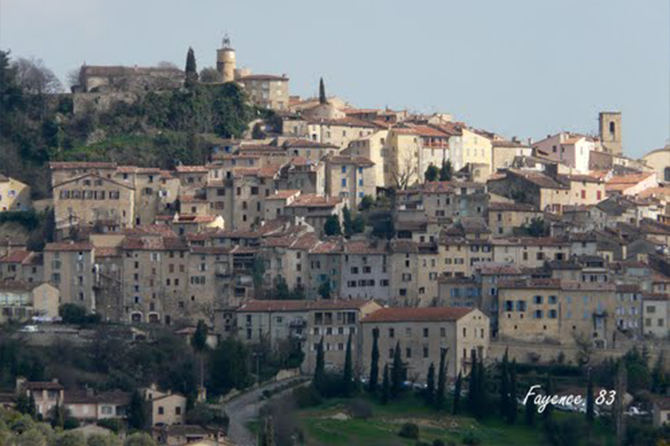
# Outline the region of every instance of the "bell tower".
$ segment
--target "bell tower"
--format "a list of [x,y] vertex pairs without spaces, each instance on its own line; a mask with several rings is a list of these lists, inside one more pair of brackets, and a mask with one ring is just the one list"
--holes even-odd
[[622,155],[622,117],[621,112],[600,112],[599,117],[599,134],[604,150],[615,155]]
[[220,82],[233,82],[235,79],[235,75],[236,61],[235,50],[231,47],[230,40],[227,34],[223,37],[221,48],[217,50],[217,71],[220,73]]

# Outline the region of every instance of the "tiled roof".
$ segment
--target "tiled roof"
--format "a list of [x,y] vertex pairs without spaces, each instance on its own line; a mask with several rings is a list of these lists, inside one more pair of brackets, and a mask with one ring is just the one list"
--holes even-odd
[[60,169],[64,170],[75,169],[117,169],[117,163],[101,162],[50,162],[49,166],[51,170],[56,170]]
[[391,307],[380,309],[366,316],[361,322],[366,323],[399,322],[432,322],[455,321],[470,313],[474,309],[470,308],[450,307],[423,307],[419,308],[411,307]]
[[363,300],[324,299],[320,300],[251,300],[241,305],[236,312],[288,312],[318,310],[337,310],[360,309],[370,302]]
[[25,383],[24,388],[31,390],[44,390],[42,389],[51,390],[61,390],[65,388],[57,381],[35,381],[33,382],[29,382]]
[[0,291],[26,292],[31,291],[42,284],[42,282],[26,282],[20,281],[6,280],[4,281],[0,281]]
[[290,79],[285,76],[281,76],[265,74],[256,74],[254,75],[249,75],[241,77],[237,79],[239,82],[252,81],[287,81]]
[[345,118],[325,119],[309,119],[307,122],[311,124],[319,124],[329,126],[361,127],[364,128],[377,128],[377,126],[370,122],[351,117],[343,117]]
[[180,165],[175,167],[175,171],[179,173],[207,173],[209,170],[207,166],[197,165],[192,165],[188,166],[182,165]]
[[301,194],[294,202],[289,205],[289,207],[300,207],[323,208],[328,208],[333,207],[341,203],[343,199],[336,197],[327,197],[314,194]]
[[50,243],[45,246],[44,251],[88,251],[93,249],[94,247],[91,243],[87,242],[62,242],[58,243]]
[[371,167],[376,164],[369,159],[361,156],[356,157],[350,156],[343,156],[340,155],[336,156],[331,156],[327,158],[328,162],[335,164],[352,164],[361,167]]
[[265,198],[266,202],[268,200],[284,200],[289,198],[295,195],[300,194],[301,190],[277,190],[276,193]]
[[312,149],[317,148],[331,149],[338,148],[338,146],[333,144],[322,143],[305,139],[299,139],[289,139],[284,142],[282,146],[289,148],[308,148]]
[[489,202],[488,207],[488,211],[504,211],[527,212],[540,212],[534,205],[530,204],[514,202],[515,203],[495,202]]
[[26,250],[13,250],[5,255],[0,257],[0,263],[21,263],[25,261],[33,252]]

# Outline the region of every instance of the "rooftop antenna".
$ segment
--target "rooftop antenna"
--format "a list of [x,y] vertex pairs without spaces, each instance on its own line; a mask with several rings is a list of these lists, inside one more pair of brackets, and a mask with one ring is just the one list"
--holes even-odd
[[231,46],[231,44],[229,36],[227,32],[226,32],[222,40],[222,47],[225,48],[230,48]]

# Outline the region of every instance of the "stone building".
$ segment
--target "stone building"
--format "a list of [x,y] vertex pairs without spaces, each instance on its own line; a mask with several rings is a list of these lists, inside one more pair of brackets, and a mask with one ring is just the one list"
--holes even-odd
[[425,382],[430,364],[439,365],[441,352],[446,350],[447,370],[447,377],[453,380],[461,373],[466,376],[471,369],[473,353],[479,358],[488,357],[489,339],[489,322],[487,317],[478,309],[464,308],[426,307],[428,308],[384,308],[376,311],[361,320],[362,332],[362,353],[360,357],[360,369],[363,376],[369,376],[373,338],[373,330],[378,330],[378,348],[380,353],[379,370],[383,371],[385,363],[391,368],[396,347],[401,349],[401,358],[406,370],[406,379],[410,381]]
[[344,200],[349,209],[354,211],[358,210],[360,203],[365,196],[376,197],[376,180],[375,176],[374,163],[368,159],[361,157],[339,156],[330,156],[325,159],[326,168],[325,183],[326,194],[332,197],[338,197]]
[[59,315],[58,311],[59,303],[59,289],[48,283],[31,283],[8,281],[2,281],[0,284],[0,324],[11,321],[18,322],[24,322],[32,320],[33,317],[45,320],[55,320]]
[[71,242],[61,243],[48,243],[44,249],[44,279],[57,287],[60,292],[60,304],[71,303],[82,306],[89,312],[95,312],[96,308],[95,269],[95,255],[94,246],[89,242]]
[[283,342],[293,339],[300,343],[305,354],[301,369],[307,373],[313,372],[316,364],[317,344],[323,340],[326,370],[341,370],[344,365],[346,345],[351,335],[352,341],[352,358],[360,358],[361,344],[359,333],[361,320],[366,316],[379,310],[380,306],[373,301],[353,300],[311,300],[249,301],[236,310],[238,338],[245,342],[253,343],[268,342],[271,347],[275,348]]
[[0,174],[0,212],[9,211],[25,211],[32,208],[32,204],[29,186],[15,179]]

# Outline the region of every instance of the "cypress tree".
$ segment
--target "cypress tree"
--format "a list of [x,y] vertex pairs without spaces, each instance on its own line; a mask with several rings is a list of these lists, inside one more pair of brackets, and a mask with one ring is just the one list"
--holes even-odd
[[[545,395],[553,395],[554,390],[553,389],[553,381],[551,375],[547,374],[545,381],[544,388]],[[543,412],[543,419],[546,421],[550,419],[552,414],[553,408],[553,404],[548,404]]]
[[445,395],[446,389],[446,370],[447,366],[446,361],[446,357],[447,349],[442,349],[440,355],[440,359],[438,380],[437,391],[435,397],[435,404],[437,409],[440,410],[444,409],[446,405],[446,399]]
[[478,366],[475,349],[471,353],[472,357],[472,365],[469,378],[468,393],[468,407],[470,411],[473,415],[476,414],[477,396],[478,376],[477,378]]
[[586,417],[589,424],[592,424],[595,418],[594,401],[594,397],[593,380],[590,373],[589,374],[587,388],[586,412]]
[[486,392],[486,371],[483,364],[483,357],[480,357],[479,360],[477,375],[477,381],[476,404],[475,406],[476,410],[475,415],[477,419],[482,419],[486,413],[488,406],[488,398]]
[[385,364],[383,373],[382,390],[382,402],[383,404],[387,404],[390,398],[390,384],[388,364]]
[[323,390],[323,385],[325,370],[325,362],[323,344],[323,336],[317,346],[316,364],[315,368],[313,384],[315,389],[321,393]]
[[379,350],[378,346],[379,330],[378,328],[374,328],[372,332],[373,336],[373,343],[371,355],[371,361],[369,383],[369,391],[372,393],[376,392],[378,384],[379,364]]
[[525,419],[526,425],[531,426],[535,425],[534,424],[534,420],[536,411],[535,401],[534,403],[534,397],[528,397],[526,402],[525,409]]
[[442,167],[440,170],[440,181],[450,181],[452,178],[452,167],[451,162],[452,161],[448,160],[445,163],[444,161]]
[[507,420],[508,424],[514,424],[516,420],[517,412],[517,406],[516,383],[516,362],[517,361],[513,360],[510,370],[509,388],[510,392],[509,397],[509,404],[507,416]]
[[427,384],[425,392],[425,396],[426,404],[430,406],[434,405],[435,399],[435,368],[434,363],[431,362],[428,370],[427,379]]
[[319,89],[319,101],[321,105],[326,104],[328,103],[326,94],[325,89],[325,85],[323,79],[324,78],[320,78]]
[[453,404],[453,409],[452,411],[453,415],[458,415],[460,411],[460,405],[462,385],[462,376],[460,372],[459,373],[455,385]]
[[348,397],[353,394],[353,373],[352,354],[351,345],[352,337],[350,332],[348,339],[346,350],[345,358],[345,362],[343,374],[343,389],[344,395]]
[[345,205],[342,212],[343,218],[343,222],[342,224],[345,237],[349,238],[354,233],[353,228],[353,220],[349,208]]
[[189,47],[187,54],[185,70],[185,85],[188,87],[192,87],[197,82],[198,78],[198,74],[196,65],[196,61],[193,49]]
[[500,385],[499,389],[500,393],[500,412],[502,417],[505,418],[508,416],[509,406],[509,380],[508,353],[506,349],[500,368]]
[[400,394],[402,390],[403,382],[403,366],[401,357],[400,344],[398,340],[395,348],[393,362],[391,372],[391,394],[392,398],[397,398]]
[[139,391],[135,390],[132,394],[129,406],[128,418],[128,422],[130,427],[135,429],[142,430],[146,427],[147,422],[143,398]]

